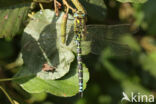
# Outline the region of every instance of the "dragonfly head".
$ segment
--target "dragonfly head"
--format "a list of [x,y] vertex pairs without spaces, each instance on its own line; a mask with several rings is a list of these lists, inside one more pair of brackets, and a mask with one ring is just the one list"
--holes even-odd
[[76,11],[74,14],[74,18],[85,18],[85,13],[84,13],[81,11]]

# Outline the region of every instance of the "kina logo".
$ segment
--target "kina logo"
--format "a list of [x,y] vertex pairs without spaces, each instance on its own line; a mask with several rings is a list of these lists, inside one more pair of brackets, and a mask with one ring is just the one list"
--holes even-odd
[[131,91],[131,96],[129,97],[125,92],[121,93],[123,94],[123,96],[121,100],[121,102],[125,101],[132,102],[154,102],[154,95],[144,95],[139,93],[135,94],[132,92]]

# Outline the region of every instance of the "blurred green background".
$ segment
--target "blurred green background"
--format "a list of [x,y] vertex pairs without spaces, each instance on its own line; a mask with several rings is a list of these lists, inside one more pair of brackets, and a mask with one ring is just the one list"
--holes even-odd
[[[15,83],[9,81],[7,82],[0,82],[0,85],[8,92],[10,96],[20,104],[121,104],[122,94],[123,90],[128,95],[132,92],[150,95],[151,94],[156,96],[156,37],[155,39],[156,31],[156,10],[156,0],[149,0],[144,3],[123,3],[113,0],[80,0],[86,9],[88,13],[88,24],[118,24],[127,23],[132,24],[131,29],[137,31],[124,38],[124,41],[130,46],[132,50],[132,54],[122,57],[112,57],[108,56],[107,51],[103,51],[100,55],[96,55],[90,54],[84,57],[84,61],[89,69],[90,75],[90,79],[84,92],[84,96],[81,100],[78,96],[67,98],[57,97],[50,94],[45,93],[35,94],[30,94],[26,92]],[[20,24],[17,30],[11,33],[10,33],[8,29],[13,27],[4,27],[5,23],[3,23],[1,18],[0,23],[0,37],[6,37],[0,39],[0,79],[9,78],[14,76],[16,72],[21,68],[19,67],[15,67],[9,64],[16,60],[20,52],[21,47],[20,42],[24,26],[22,25],[27,23],[27,19],[25,19],[26,22]],[[29,3],[28,1],[24,2],[21,0],[16,0],[16,2],[11,2],[8,0],[0,0],[0,18],[4,17],[4,13],[6,7],[9,12],[8,6],[16,5],[20,2],[25,4]],[[0,104],[10,104],[7,98],[1,90],[0,93]],[[123,104],[131,104],[133,103],[123,102]],[[150,104],[150,103],[135,103],[138,104]],[[21,18],[25,18],[26,16],[22,15]],[[151,103],[152,104],[156,104],[156,103]],[[26,13],[27,11],[23,12]]]

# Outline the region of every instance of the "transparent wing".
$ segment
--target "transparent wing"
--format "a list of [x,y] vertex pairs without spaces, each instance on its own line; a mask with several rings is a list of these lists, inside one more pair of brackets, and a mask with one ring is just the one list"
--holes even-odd
[[111,49],[112,55],[118,56],[122,55],[126,55],[130,54],[131,50],[129,46],[121,42],[121,37],[125,35],[123,34],[130,33],[129,25],[125,24],[122,25],[88,25],[87,27],[87,31],[86,40],[88,41],[92,41],[91,48],[92,53],[96,54],[100,54],[103,50],[107,48]]
[[87,25],[87,35],[89,35],[87,39],[89,40],[93,40],[94,38],[98,39],[98,37],[101,41],[101,39],[103,40],[107,39],[108,40],[112,40],[116,41],[117,40],[126,33],[130,33],[130,25],[128,24],[122,24],[118,25]]

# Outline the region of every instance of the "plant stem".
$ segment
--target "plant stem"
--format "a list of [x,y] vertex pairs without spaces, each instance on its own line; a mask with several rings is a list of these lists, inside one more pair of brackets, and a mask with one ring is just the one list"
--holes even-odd
[[1,85],[0,88],[7,97],[11,104],[15,104],[11,97],[9,95]]
[[76,9],[72,8],[68,3],[66,0],[63,0],[63,4],[67,7],[68,10],[68,8],[72,10],[73,13],[76,12]]

